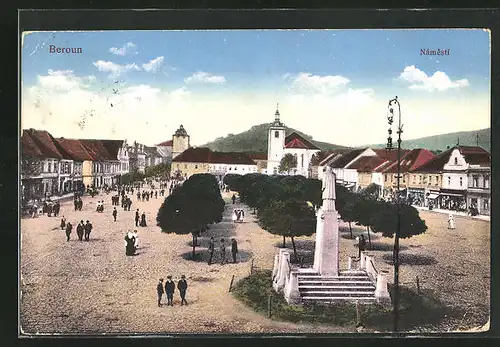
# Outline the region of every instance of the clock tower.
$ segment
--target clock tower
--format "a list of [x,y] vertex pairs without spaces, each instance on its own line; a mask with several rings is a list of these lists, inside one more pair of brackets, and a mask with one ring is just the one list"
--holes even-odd
[[271,125],[268,132],[268,140],[267,163],[267,175],[278,174],[278,167],[282,158],[284,154],[285,138],[285,125],[280,121],[279,104],[277,104],[275,115],[275,120]]

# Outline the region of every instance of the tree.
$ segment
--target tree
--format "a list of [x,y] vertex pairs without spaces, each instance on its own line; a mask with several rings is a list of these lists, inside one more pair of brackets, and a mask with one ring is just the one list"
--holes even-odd
[[163,232],[179,234],[186,234],[191,233],[193,241],[193,249],[192,254],[194,259],[196,255],[197,238],[200,233],[206,230],[208,225],[222,221],[222,216],[224,209],[224,203],[215,177],[209,174],[196,174],[191,177],[169,195],[159,209],[157,216],[157,223]]
[[374,183],[371,184],[361,190],[360,193],[363,196],[370,199],[378,199],[380,190],[380,186]]
[[281,160],[278,168],[278,172],[282,173],[286,173],[289,174],[292,169],[297,167],[297,159],[293,154],[289,153],[286,153]]
[[311,202],[315,207],[321,206],[322,204],[322,184],[321,180],[308,178],[309,179],[306,179],[303,185],[303,198],[307,201]]
[[379,210],[381,206],[380,202],[376,200],[367,198],[361,195],[357,195],[359,196],[355,199],[355,203],[353,207],[354,216],[356,221],[361,225],[366,226],[368,234],[369,245],[371,249],[371,244],[370,227],[372,222],[372,218]]
[[352,227],[351,223],[356,221],[357,216],[355,211],[358,198],[358,195],[350,192],[346,190],[343,194],[337,194],[336,207],[340,215],[341,219],[349,224],[350,237],[353,239]]
[[167,177],[170,175],[171,165],[170,163],[162,163],[160,164],[147,167],[146,166],[145,173],[145,177],[154,177],[156,176]]
[[296,199],[290,199],[288,200],[273,200],[264,208],[259,217],[259,225],[265,230],[273,234],[283,236],[283,247],[285,247],[285,237],[291,237],[295,260],[297,261],[297,252],[294,238],[298,236],[311,236],[315,231],[316,221],[315,212],[313,208],[303,201]]
[[237,174],[226,174],[223,179],[223,183],[228,186],[228,187],[231,191],[235,191],[239,192],[241,184],[240,183],[242,176],[243,175]]

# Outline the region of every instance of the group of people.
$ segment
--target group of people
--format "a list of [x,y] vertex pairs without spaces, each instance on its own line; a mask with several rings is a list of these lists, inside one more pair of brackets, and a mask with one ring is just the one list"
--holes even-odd
[[133,256],[139,247],[139,241],[138,234],[137,230],[132,231],[128,231],[124,238],[125,240],[125,252],[127,256]]
[[232,221],[235,222],[243,222],[244,213],[243,209],[234,209],[232,216]]
[[74,203],[74,210],[77,211],[81,211],[83,206],[83,202],[80,196],[76,196],[75,194]]
[[[86,225],[82,219],[78,225],[77,224],[76,230],[79,241],[89,241],[90,237],[90,233],[92,232],[93,227],[91,223],[87,219],[86,223]],[[70,236],[72,232],[73,226],[70,222],[66,222],[66,218],[63,216],[61,220],[61,225],[60,223],[61,230],[65,230],[67,239],[67,241],[70,241]]]
[[146,215],[144,211],[142,214],[141,216],[139,210],[139,209],[137,209],[135,215],[135,226],[147,227],[146,220]]
[[[163,278],[160,278],[157,287],[158,303],[158,307],[161,307],[162,305],[161,301],[164,293],[166,294],[167,302],[166,306],[173,306],[173,297],[175,290],[175,283],[172,279],[171,275],[167,276],[167,281],[163,285]],[[188,285],[184,275],[183,274],[177,284],[177,289],[179,290],[181,301],[181,305],[187,305],[187,302],[185,298]]]
[[[150,197],[152,200],[153,196],[157,199],[158,195],[158,191],[142,191],[142,193],[138,191],[137,194],[137,200],[140,201],[142,196],[142,201],[149,201]],[[160,191],[160,195],[161,197],[163,193],[162,192],[164,191]]]
[[100,200],[99,202],[98,200],[96,207],[96,211],[102,213],[104,212],[104,200]]
[[[208,250],[209,254],[208,265],[211,265],[212,263],[215,250],[215,242],[214,237],[211,237],[209,241]],[[226,244],[224,239],[222,238],[220,241],[220,249],[221,265],[223,265],[227,262],[226,259]],[[235,238],[231,238],[231,251],[233,260],[233,264],[237,262],[237,257],[238,249],[237,242]]]

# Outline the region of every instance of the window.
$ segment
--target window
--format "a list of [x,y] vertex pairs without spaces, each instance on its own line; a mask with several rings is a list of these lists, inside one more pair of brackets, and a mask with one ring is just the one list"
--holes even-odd
[[454,164],[457,165],[458,165],[458,159],[456,156],[454,159]]
[[451,178],[452,177],[448,176],[448,184],[450,187],[451,183]]
[[234,171],[238,170],[237,169],[237,167],[234,167]]
[[484,179],[483,184],[484,188],[489,188],[489,176],[484,176]]
[[195,165],[195,169],[199,168],[198,167],[198,165]]
[[384,181],[387,182],[388,180],[388,179],[387,175],[384,175]]
[[274,134],[274,136],[275,138],[279,138],[279,131],[275,131]]
[[427,184],[430,185],[432,184],[432,176],[430,175],[428,176],[428,180]]
[[301,167],[304,167],[304,154],[301,154]]
[[419,175],[419,184],[422,184],[422,175]]
[[52,163],[50,162],[48,162],[48,172],[51,173],[52,171]]
[[463,178],[461,177],[459,178],[460,184],[461,187],[463,184]]
[[402,175],[402,182],[405,183],[406,181],[406,176],[404,175]]
[[231,169],[233,168],[229,167],[229,171],[231,171]]
[[490,210],[489,209],[489,201],[488,199],[484,199],[483,202],[483,209],[486,211]]

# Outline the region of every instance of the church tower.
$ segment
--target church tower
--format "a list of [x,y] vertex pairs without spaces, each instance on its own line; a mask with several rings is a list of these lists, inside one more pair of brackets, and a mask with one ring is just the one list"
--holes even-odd
[[183,152],[190,147],[190,137],[187,132],[184,128],[182,124],[176,131],[173,136],[172,141],[172,159]]
[[278,167],[282,158],[284,154],[285,138],[285,126],[280,120],[280,114],[278,109],[279,103],[275,113],[275,120],[271,125],[268,132],[267,170],[267,174],[277,174]]

